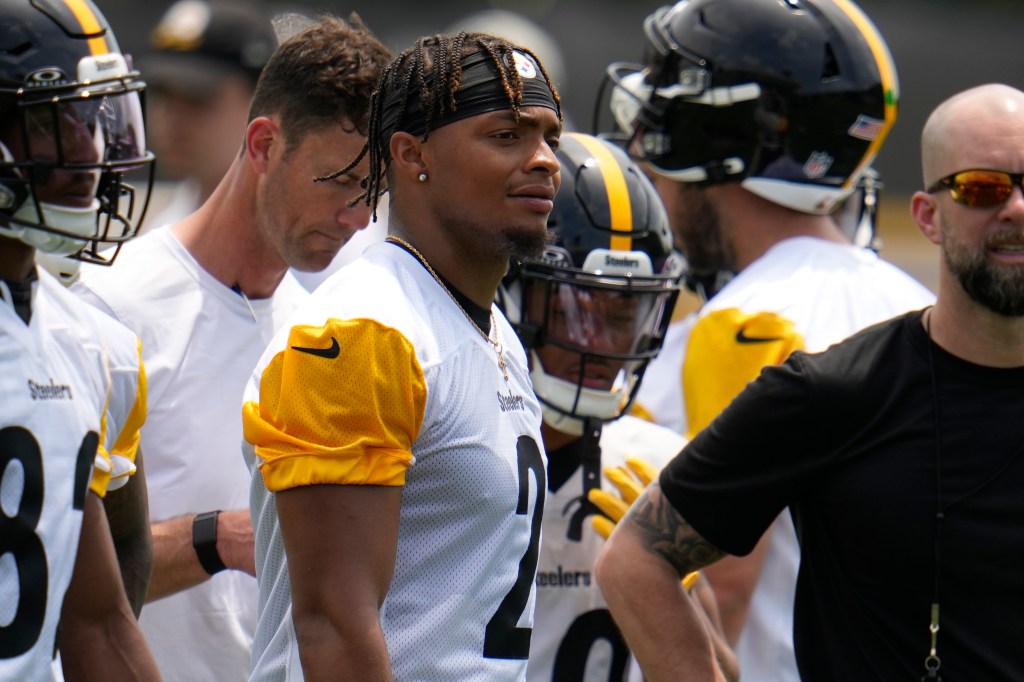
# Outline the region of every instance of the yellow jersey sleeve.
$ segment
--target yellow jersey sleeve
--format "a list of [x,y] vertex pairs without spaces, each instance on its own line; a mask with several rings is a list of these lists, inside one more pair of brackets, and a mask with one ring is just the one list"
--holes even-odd
[[111,454],[122,456],[134,462],[140,442],[140,431],[145,421],[148,409],[147,396],[147,380],[142,356],[141,339],[138,344],[138,382],[135,401],[113,446]]
[[268,490],[278,491],[304,485],[333,484],[404,485],[406,471],[413,463],[412,447],[423,422],[427,392],[424,375],[411,342],[398,330],[371,319],[329,319],[324,326],[301,325],[291,328],[285,348],[272,357],[259,376],[259,402],[247,401],[243,406],[243,434],[262,462],[259,466]]
[[804,349],[804,340],[790,320],[771,312],[746,313],[734,308],[713,311],[703,316],[695,323],[689,338],[683,365],[683,388],[688,430],[686,436],[691,438],[711,422],[747,384],[758,376],[763,367],[782,363],[794,350]]

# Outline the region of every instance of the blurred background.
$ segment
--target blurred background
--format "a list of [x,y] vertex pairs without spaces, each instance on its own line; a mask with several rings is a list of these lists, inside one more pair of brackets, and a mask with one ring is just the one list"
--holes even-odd
[[[928,286],[935,288],[936,250],[918,234],[908,215],[909,196],[920,184],[918,138],[927,113],[942,100],[963,88],[987,82],[1002,82],[1024,88],[1024,59],[1020,59],[1020,27],[1024,25],[1024,0],[860,0],[860,6],[870,16],[890,46],[899,74],[901,93],[898,120],[876,162],[885,186],[880,216],[881,255],[909,271]],[[558,84],[571,126],[591,133],[594,104],[606,65],[613,61],[639,61],[643,47],[642,20],[663,3],[656,0],[410,0],[351,0],[346,3],[298,0],[250,2],[272,14],[294,12],[311,16],[325,12],[345,17],[354,10],[375,33],[396,52],[405,49],[418,35],[447,31],[456,26],[495,30],[496,24],[507,28],[507,36],[530,46],[539,55]],[[151,31],[172,1],[96,0],[116,31],[123,51],[139,56],[147,53]]]

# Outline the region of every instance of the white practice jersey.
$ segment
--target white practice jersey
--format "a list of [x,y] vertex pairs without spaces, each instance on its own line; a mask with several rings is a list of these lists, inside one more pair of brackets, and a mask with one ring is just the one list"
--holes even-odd
[[503,377],[494,348],[474,328],[457,305],[412,255],[391,243],[371,245],[362,258],[344,268],[317,289],[313,297],[268,347],[246,392],[244,452],[253,472],[251,497],[260,588],[259,622],[253,649],[254,679],[277,682],[303,680],[291,614],[291,585],[272,491],[312,484],[403,486],[396,562],[390,590],[379,612],[395,680],[450,680],[487,682],[524,679],[534,617],[536,566],[543,510],[545,467],[540,434],[541,411],[532,391],[524,352],[505,317],[494,307],[497,338],[503,345],[510,380]]
[[[675,324],[660,355],[650,364],[637,398],[640,412],[667,426],[682,429],[690,437],[708,424],[764,366],[779,364],[795,350],[820,351],[866,327],[933,302],[935,296],[915,280],[867,249],[801,236],[780,242],[742,271],[696,313]],[[792,642],[793,604],[800,551],[789,512],[782,513],[772,526],[769,544],[737,649],[744,682],[799,682]]]
[[[584,463],[580,465],[557,489],[551,490],[557,458],[562,455],[585,460],[589,453],[570,451],[572,445],[549,454],[549,489],[545,504],[542,545],[537,578],[537,603],[533,638],[527,676],[530,682],[622,682],[628,669],[629,652],[611,617],[605,601],[593,576],[593,565],[606,540],[592,528],[591,516],[598,512],[591,504],[584,504]],[[600,439],[600,468],[624,466],[627,456],[643,459],[659,470],[684,447],[685,439],[673,431],[630,416],[625,416],[604,426]],[[601,475],[600,487],[615,491],[614,486]]]
[[110,387],[108,360],[103,343],[83,305],[46,272],[40,272],[33,298],[31,323],[26,326],[8,302],[0,300],[0,525],[0,680],[49,680],[61,607],[73,573],[88,490],[103,496],[109,481],[110,464],[98,448]]

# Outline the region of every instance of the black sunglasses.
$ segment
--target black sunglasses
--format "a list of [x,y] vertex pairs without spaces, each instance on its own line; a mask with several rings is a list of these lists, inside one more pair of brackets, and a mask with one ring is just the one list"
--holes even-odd
[[1024,192],[1024,173],[1015,173],[986,169],[970,169],[957,172],[940,179],[931,185],[926,191],[931,194],[947,188],[953,200],[966,207],[990,208],[1005,202],[1010,196],[1014,187],[1019,186]]

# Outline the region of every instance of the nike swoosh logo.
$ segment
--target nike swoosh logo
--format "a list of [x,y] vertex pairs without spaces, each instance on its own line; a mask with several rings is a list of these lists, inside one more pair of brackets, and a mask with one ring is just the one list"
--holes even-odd
[[736,342],[740,344],[746,344],[767,343],[785,340],[783,337],[753,337],[747,336],[745,328],[740,328],[737,332],[735,338]]
[[331,338],[332,344],[329,348],[312,348],[296,346],[291,346],[291,349],[316,356],[331,359],[336,359],[340,354],[340,345],[337,339],[333,337]]

